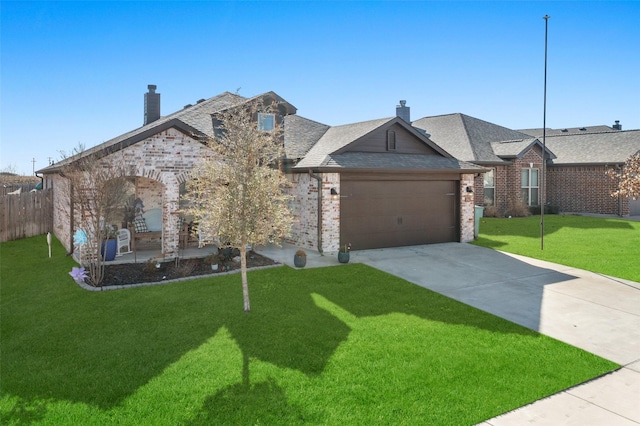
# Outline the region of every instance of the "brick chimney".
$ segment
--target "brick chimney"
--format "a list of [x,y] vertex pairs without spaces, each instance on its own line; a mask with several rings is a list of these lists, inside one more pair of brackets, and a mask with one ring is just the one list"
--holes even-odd
[[400,100],[399,103],[401,104],[396,106],[396,116],[401,118],[408,123],[411,123],[410,118],[410,107],[406,107],[406,100]]
[[148,93],[144,94],[144,125],[154,122],[160,118],[160,94],[155,92],[157,85],[148,85]]
[[611,127],[615,130],[622,130],[622,127],[619,120],[615,120],[615,124]]

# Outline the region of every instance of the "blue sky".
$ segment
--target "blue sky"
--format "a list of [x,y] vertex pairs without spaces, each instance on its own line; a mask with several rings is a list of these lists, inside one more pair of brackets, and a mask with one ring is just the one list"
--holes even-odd
[[46,167],[49,158],[59,160],[61,150],[69,152],[80,143],[90,147],[143,125],[143,96],[148,84],[157,84],[164,116],[188,104],[229,90],[248,97],[272,90],[297,107],[300,115],[332,126],[394,115],[399,99],[406,99],[413,118],[459,112],[514,129],[543,127],[544,15],[549,14],[547,125],[553,128],[621,123],[624,129],[640,129],[640,2],[542,2],[437,2],[433,1],[332,2],[97,2],[17,2],[4,0],[0,3],[1,35],[1,131],[0,170],[10,166],[30,175],[34,157],[36,169]]

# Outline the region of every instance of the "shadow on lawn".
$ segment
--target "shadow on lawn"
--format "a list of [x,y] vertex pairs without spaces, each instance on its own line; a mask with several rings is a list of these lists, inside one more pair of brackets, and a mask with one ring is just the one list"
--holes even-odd
[[222,390],[206,399],[194,420],[187,424],[194,425],[218,425],[281,424],[302,424],[306,421],[308,416],[302,408],[289,403],[286,395],[283,389],[277,385],[273,379],[255,384],[239,383]]
[[[56,287],[54,292],[39,291],[28,301],[42,317],[23,319],[34,326],[34,337],[3,335],[3,339],[13,339],[20,352],[3,354],[3,392],[36,402],[45,399],[65,400],[85,403],[107,409],[117,405],[190,351],[198,347],[224,326],[228,329],[246,359],[255,358],[284,368],[298,370],[309,376],[320,375],[336,349],[348,338],[350,327],[314,302],[311,294],[320,294],[357,317],[402,313],[434,321],[488,329],[494,332],[533,335],[533,332],[506,321],[496,323],[488,314],[364,265],[348,265],[324,270],[298,270],[279,268],[251,272],[249,278],[253,311],[249,315],[243,312],[239,275],[198,280],[157,287],[99,293],[87,293],[65,282],[44,282],[37,285]],[[299,418],[299,411],[287,405],[282,390],[272,383],[261,383],[250,387],[248,377],[243,383],[224,389],[206,401],[205,405],[212,408],[224,400],[229,404],[239,404],[240,397],[267,399],[278,407],[275,412],[288,418]],[[36,411],[19,409],[11,418],[24,420],[26,416],[39,415]],[[16,307],[9,321],[22,321]],[[20,348],[22,337],[29,341],[29,349]],[[64,315],[55,314],[52,310],[63,311]]]

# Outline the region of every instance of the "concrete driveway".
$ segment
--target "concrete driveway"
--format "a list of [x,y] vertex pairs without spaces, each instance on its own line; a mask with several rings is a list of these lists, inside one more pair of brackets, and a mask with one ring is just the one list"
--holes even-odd
[[[363,263],[562,341],[581,348],[622,365],[620,370],[485,422],[484,425],[517,425],[526,424],[549,425],[640,425],[640,284],[569,267],[461,243],[442,244],[359,251],[351,253],[351,262]],[[294,247],[270,248],[259,251],[263,254],[292,266]],[[338,264],[335,256],[324,256],[308,251],[307,267]]]

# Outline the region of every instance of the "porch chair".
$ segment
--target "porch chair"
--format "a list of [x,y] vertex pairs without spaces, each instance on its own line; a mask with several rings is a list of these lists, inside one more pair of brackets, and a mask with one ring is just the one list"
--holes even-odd
[[[115,256],[120,256],[124,254],[130,253],[132,252],[131,247],[131,234],[129,230],[123,228],[117,231],[117,255]],[[126,248],[128,251],[121,251],[122,248]]]

